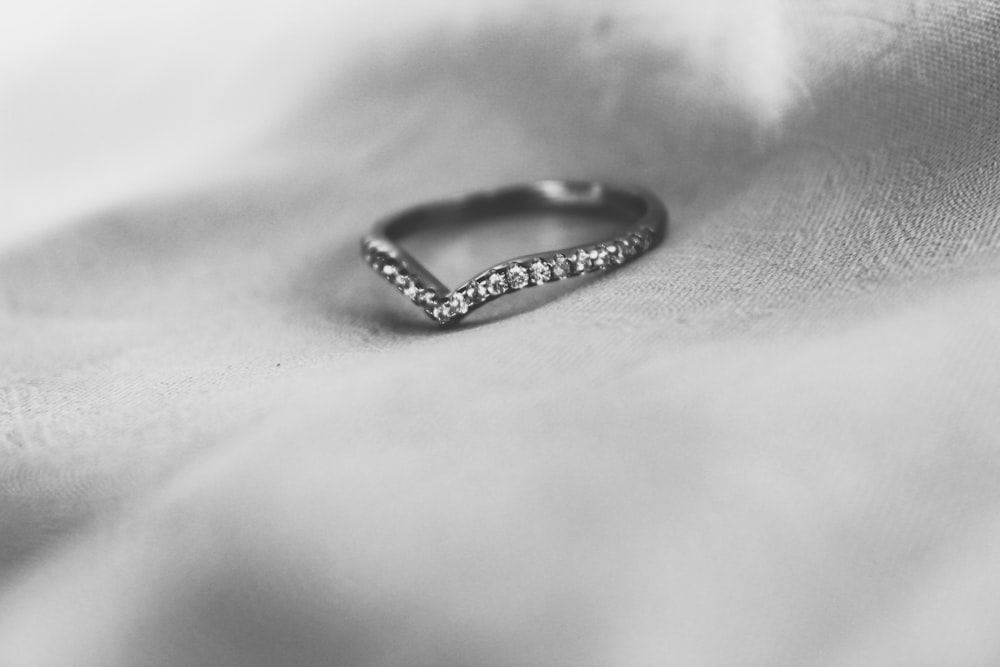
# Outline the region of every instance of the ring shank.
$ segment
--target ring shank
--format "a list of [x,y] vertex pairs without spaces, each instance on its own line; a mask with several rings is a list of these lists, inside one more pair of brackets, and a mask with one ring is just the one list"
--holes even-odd
[[480,192],[466,196],[443,200],[410,208],[383,221],[375,227],[372,234],[395,240],[445,226],[491,222],[501,218],[530,213],[535,214],[549,211],[580,214],[590,217],[598,216],[632,225],[645,225],[659,232],[664,223],[664,212],[658,200],[649,193],[637,188],[626,188],[591,182],[567,181],[543,181]]

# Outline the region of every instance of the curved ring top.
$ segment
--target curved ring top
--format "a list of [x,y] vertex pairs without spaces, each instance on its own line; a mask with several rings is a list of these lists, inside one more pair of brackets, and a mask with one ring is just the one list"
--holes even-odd
[[[453,324],[476,308],[509,292],[587,273],[614,268],[631,260],[658,244],[666,235],[667,211],[658,198],[644,188],[612,185],[598,182],[546,180],[525,184],[509,186],[415,206],[382,220],[362,241],[362,255],[371,267],[440,324]],[[625,228],[621,234],[599,242],[519,257],[496,264],[466,281],[455,290],[450,290],[394,241],[402,237],[438,225],[467,224],[519,213],[535,213],[557,211],[600,215],[622,222]]]

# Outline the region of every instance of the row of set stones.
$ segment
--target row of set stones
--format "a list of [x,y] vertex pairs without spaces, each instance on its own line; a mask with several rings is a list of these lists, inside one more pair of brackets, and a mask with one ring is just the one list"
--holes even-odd
[[443,297],[433,290],[422,285],[418,276],[411,275],[404,263],[387,249],[382,249],[374,242],[365,247],[371,267],[412,301],[424,309],[427,315],[440,324],[448,324],[467,314],[471,310],[505,294],[525,288],[616,267],[628,261],[650,248],[654,239],[654,231],[643,226],[631,234],[593,246],[585,247],[572,252],[505,263],[492,267]]
[[558,253],[547,257],[537,257],[530,260],[513,261],[495,266],[459,287],[437,306],[427,311],[434,320],[442,324],[446,324],[466,314],[472,309],[505,294],[525,288],[619,266],[649,248],[653,241],[653,233],[651,229],[643,228],[636,233],[595,246],[582,248],[569,254]]
[[400,291],[407,298],[430,314],[441,302],[442,296],[432,288],[425,285],[418,274],[413,274],[403,261],[397,257],[394,250],[374,240],[366,240],[365,247],[366,258],[372,269]]

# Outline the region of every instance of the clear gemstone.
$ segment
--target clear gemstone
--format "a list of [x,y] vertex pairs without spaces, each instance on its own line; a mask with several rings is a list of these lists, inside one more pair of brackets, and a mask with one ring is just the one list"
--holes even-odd
[[408,298],[412,299],[418,294],[419,290],[417,286],[411,281],[407,285],[403,287],[403,294]]
[[468,312],[469,304],[464,294],[460,292],[455,292],[450,298],[448,302],[449,307],[456,313],[461,314],[465,314]]
[[574,271],[577,273],[582,273],[588,270],[590,263],[590,255],[588,251],[580,249],[576,254],[574,261]]
[[623,260],[631,257],[634,253],[634,248],[630,237],[626,237],[619,241],[619,245],[623,258]]
[[501,270],[490,274],[488,281],[488,290],[491,295],[496,296],[502,295],[507,291],[508,287],[507,279],[505,275]]
[[449,320],[454,317],[455,311],[450,301],[446,301],[435,307],[432,314],[440,322],[444,322]]
[[530,269],[532,280],[537,284],[544,283],[552,279],[552,270],[548,263],[540,259],[535,259],[531,264]]
[[519,263],[512,263],[507,270],[507,278],[509,287],[514,290],[521,289],[529,284],[529,275],[527,269]]
[[613,243],[605,247],[612,264],[621,264],[624,258],[620,245]]
[[570,275],[571,271],[570,261],[563,254],[557,254],[554,259],[552,270],[552,274],[558,279],[562,279]]
[[609,256],[606,250],[603,247],[590,252],[593,264],[597,269],[606,268],[609,264]]
[[[390,278],[396,274],[397,270],[395,266],[390,263],[386,263],[382,268],[382,273],[386,276]],[[391,261],[390,259],[386,261]]]
[[400,272],[395,276],[394,282],[397,287],[403,288],[411,282],[409,277],[404,273]]
[[482,302],[487,300],[489,296],[489,291],[486,285],[482,282],[477,281],[473,284],[472,288],[474,292],[474,300],[478,302]]
[[426,290],[421,293],[419,297],[419,301],[423,304],[427,306],[433,306],[437,304],[437,296],[432,290]]

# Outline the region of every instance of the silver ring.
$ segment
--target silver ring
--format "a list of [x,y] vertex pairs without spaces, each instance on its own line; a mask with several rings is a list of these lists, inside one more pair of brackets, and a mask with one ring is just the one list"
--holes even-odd
[[[610,270],[635,259],[660,243],[666,234],[667,212],[661,201],[652,193],[642,188],[610,185],[598,182],[546,180],[473,193],[469,195],[415,206],[382,220],[362,240],[362,257],[373,269],[437,323],[443,325],[454,324],[477,308],[508,293],[598,271]],[[439,224],[460,224],[504,215],[530,213],[544,211],[595,213],[623,223],[626,227],[619,235],[602,241],[515,258],[494,265],[451,290],[395,242],[398,238]]]

